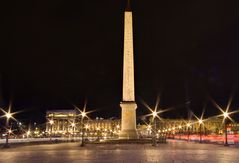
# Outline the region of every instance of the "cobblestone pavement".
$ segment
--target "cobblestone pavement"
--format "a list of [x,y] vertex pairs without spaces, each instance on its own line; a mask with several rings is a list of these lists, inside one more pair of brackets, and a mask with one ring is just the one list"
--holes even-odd
[[49,144],[42,145],[20,146],[15,147],[7,149],[0,149],[0,162],[13,163],[17,162],[18,163],[51,163],[49,162],[58,163],[75,163],[73,162],[82,163],[96,163],[100,162],[105,163],[140,163],[147,162],[154,163],[152,162],[167,163],[235,163],[239,163],[239,148],[235,146],[225,147],[221,145],[204,144],[192,143],[176,141],[170,141],[166,144],[160,144],[156,147],[154,147],[149,144],[140,145],[134,144],[119,144],[97,145],[89,144],[84,147],[80,147],[78,143],[71,143]]

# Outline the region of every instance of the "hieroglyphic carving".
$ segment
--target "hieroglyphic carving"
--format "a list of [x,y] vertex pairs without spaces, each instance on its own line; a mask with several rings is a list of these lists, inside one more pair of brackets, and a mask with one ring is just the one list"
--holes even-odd
[[133,44],[133,33],[132,12],[125,12],[125,16],[124,33],[124,59],[123,64],[124,62],[123,73],[123,101],[135,101],[134,81],[134,63]]

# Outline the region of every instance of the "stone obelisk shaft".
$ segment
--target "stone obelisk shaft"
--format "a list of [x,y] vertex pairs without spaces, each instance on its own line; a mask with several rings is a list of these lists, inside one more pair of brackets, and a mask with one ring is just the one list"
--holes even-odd
[[123,64],[124,62],[123,73],[123,101],[135,101],[134,81],[134,65],[133,46],[133,33],[132,16],[132,12],[128,11],[125,12],[124,32],[124,57]]
[[133,30],[132,13],[129,0],[128,1],[128,2],[125,13],[124,14],[125,18],[124,25],[124,54],[123,65],[124,63],[123,70],[123,94],[122,101],[120,105],[122,109],[121,120],[121,129],[120,136],[119,134],[120,139],[137,139],[138,137],[136,129],[136,110],[137,106],[135,102],[134,77],[134,63],[133,42]]

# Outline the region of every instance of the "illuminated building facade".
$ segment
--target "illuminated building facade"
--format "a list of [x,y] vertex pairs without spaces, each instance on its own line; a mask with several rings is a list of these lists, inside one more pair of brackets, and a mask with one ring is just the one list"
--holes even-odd
[[[51,110],[46,112],[46,120],[47,118],[46,127],[46,131],[47,133],[62,134],[69,133],[73,131],[73,127],[72,124],[73,122],[74,124],[77,119],[77,114],[76,110]],[[78,132],[77,128],[76,131],[77,132]],[[50,123],[51,122],[53,123]]]
[[[46,117],[47,121],[46,126],[46,133],[51,134],[55,136],[72,136],[70,135],[81,136],[83,129],[85,135],[105,137],[106,136],[113,136],[118,137],[121,129],[121,119],[112,119],[114,118],[108,119],[99,118],[93,119],[84,119],[82,126],[80,117],[78,111],[74,110],[51,110],[46,112]],[[156,121],[156,128],[158,134],[198,134],[200,127],[198,120],[193,120],[177,119],[164,119]],[[209,118],[211,119],[204,120],[201,128],[201,132],[206,135],[209,134],[223,134],[223,129],[224,127],[222,122],[222,118]],[[140,137],[149,136],[153,134],[152,130],[154,129],[152,124],[150,125],[137,125],[137,131]],[[229,133],[238,133],[239,129],[239,123],[232,123],[228,125],[228,129]]]
[[[200,131],[200,125],[198,120],[190,120],[180,119],[164,119],[160,120],[157,120],[156,127],[157,133],[160,134],[190,134],[198,134]],[[222,134],[223,132],[224,127],[222,121],[224,120],[221,118],[209,118],[211,119],[204,120],[202,124],[201,125],[201,132],[204,134]],[[149,123],[149,125],[142,125],[138,126],[138,131],[141,136],[148,136],[152,134],[153,126],[153,124]],[[230,126],[234,124],[229,124],[229,126]],[[236,125],[235,123],[234,126]]]
[[[194,120],[176,119],[163,119],[163,121],[159,121],[157,126],[158,130],[163,131],[167,130],[168,132],[172,131],[173,132],[186,132],[190,131],[190,133],[198,133],[199,131],[200,125],[198,120]],[[223,128],[222,119],[218,118],[213,118],[203,121],[201,131],[206,134],[213,133],[218,134]]]
[[116,136],[119,132],[121,127],[120,124],[120,119],[112,119],[114,118],[109,119],[97,118],[93,120],[91,119],[84,119],[83,124],[81,124],[81,120],[78,111],[74,110],[51,110],[46,112],[46,120],[47,118],[46,127],[46,132],[53,135],[58,136],[66,136],[74,134],[74,135],[78,136],[82,134],[82,130],[83,128],[85,134],[88,134],[92,136],[98,134],[111,135],[112,137],[112,135]]

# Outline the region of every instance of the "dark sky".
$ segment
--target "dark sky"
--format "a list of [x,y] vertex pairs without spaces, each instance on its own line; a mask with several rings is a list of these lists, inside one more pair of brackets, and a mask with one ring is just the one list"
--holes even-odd
[[[123,15],[125,0],[36,0],[34,1],[18,1],[14,3],[10,2],[2,7],[5,18],[2,34],[4,41],[3,45],[5,52],[1,54],[1,67],[2,105],[7,105],[9,99],[13,99],[15,110],[28,109],[28,114],[33,117],[44,118],[46,109],[72,108],[70,103],[74,103],[82,108],[84,99],[88,99],[89,108],[99,110],[92,116],[120,116],[119,103],[121,99],[122,79],[123,44]],[[239,2],[226,0],[170,0],[166,1],[152,0],[134,0],[132,3],[134,23],[135,73],[137,103],[139,104],[138,115],[145,113],[146,109],[140,104],[140,97],[153,106],[157,96],[161,92],[161,104],[163,108],[182,105],[187,99],[191,101],[190,108],[200,114],[202,106],[207,100],[206,96],[210,95],[217,100],[220,104],[225,105],[232,90],[235,90],[233,106],[239,106],[237,89],[239,76],[239,9]],[[174,111],[164,114],[165,118],[186,115],[186,107],[179,107]],[[219,113],[216,109],[209,105],[206,113],[209,115]]]

